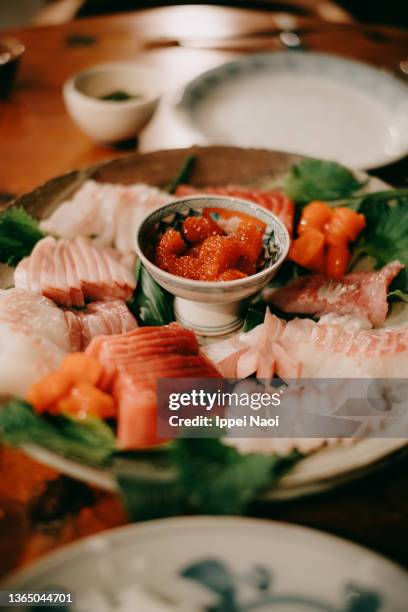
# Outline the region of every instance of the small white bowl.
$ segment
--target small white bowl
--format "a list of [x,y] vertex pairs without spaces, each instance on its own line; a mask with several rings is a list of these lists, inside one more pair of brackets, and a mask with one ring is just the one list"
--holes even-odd
[[[136,239],[136,248],[138,256],[145,267],[158,284],[175,296],[175,312],[177,320],[185,326],[194,329],[197,334],[205,336],[216,336],[229,334],[241,327],[245,308],[245,299],[263,289],[276,273],[285,259],[289,250],[290,238],[285,226],[273,213],[251,202],[234,198],[214,196],[196,196],[181,199],[156,209],[145,218],[138,227]],[[246,278],[229,281],[197,281],[174,275],[163,270],[154,264],[146,254],[146,246],[150,243],[152,233],[161,222],[171,220],[176,213],[185,217],[193,210],[198,212],[207,207],[213,207],[242,212],[261,220],[267,227],[264,236],[269,236],[273,231],[273,241],[276,251],[268,264],[260,271]],[[268,244],[273,243],[271,238]]]
[[[72,118],[84,132],[97,141],[107,143],[119,142],[136,136],[149,121],[157,107],[160,96],[160,78],[155,71],[132,63],[122,62],[114,62],[94,66],[75,75],[66,81],[63,87],[63,96],[67,110]],[[133,99],[118,101],[100,100],[102,96],[108,95],[116,91],[124,91],[130,95],[141,96]]]

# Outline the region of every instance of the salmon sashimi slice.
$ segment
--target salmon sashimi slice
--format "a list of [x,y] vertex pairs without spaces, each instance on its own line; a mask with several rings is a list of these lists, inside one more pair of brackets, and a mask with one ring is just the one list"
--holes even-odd
[[80,237],[68,241],[55,239],[49,235],[37,243],[31,255],[20,262],[15,270],[14,279],[16,287],[41,293],[59,305],[69,307],[83,307],[87,300],[129,300],[133,293],[136,283],[131,266],[127,260],[126,264],[119,253],[110,247],[101,247],[88,238]]
[[311,314],[319,316],[330,313],[345,315],[351,314],[365,318],[374,326],[383,325],[388,312],[387,294],[389,286],[392,281],[405,266],[397,260],[388,264],[378,271],[350,273],[342,277],[339,281],[331,280],[322,275],[310,275],[299,277],[283,288],[271,291],[266,298],[269,303],[285,312]]
[[72,198],[62,203],[52,214],[49,218],[41,222],[40,226],[47,233],[71,240],[81,236],[95,239],[100,246],[113,246],[122,254],[126,255],[135,252],[135,238],[137,226],[147,213],[157,207],[174,201],[175,197],[154,187],[143,184],[125,185],[101,183],[88,179],[81,187]]
[[277,375],[284,379],[311,378],[402,378],[408,377],[408,327],[398,328],[364,329],[360,318],[325,316],[317,323],[309,319],[295,319],[286,323],[267,311],[264,323],[245,334],[240,334],[237,338],[216,343],[202,349],[224,377],[242,377],[255,374],[260,378],[267,378]]
[[76,351],[84,351],[94,337],[103,336],[114,334],[122,334],[137,328],[137,322],[124,301],[120,300],[113,300],[106,302],[94,302],[88,305],[86,309],[81,311],[65,311],[65,318],[67,322],[71,341],[71,350]]
[[293,201],[280,191],[272,190],[264,191],[259,189],[236,186],[231,185],[227,186],[207,186],[198,188],[183,184],[177,188],[176,194],[181,197],[186,197],[190,195],[203,194],[226,196],[239,198],[253,202],[267,209],[276,215],[285,225],[289,233],[292,234],[294,221],[295,210],[295,206]]
[[157,408],[156,385],[159,378],[199,378],[220,377],[219,373],[212,363],[200,353],[196,335],[191,331],[185,329],[176,322],[166,326],[137,328],[125,334],[99,337],[91,341],[85,353],[97,358],[104,368],[104,374],[99,384],[101,388],[112,392],[118,407],[118,426],[117,435],[119,448],[134,449],[147,447],[159,442],[156,432],[156,418]]

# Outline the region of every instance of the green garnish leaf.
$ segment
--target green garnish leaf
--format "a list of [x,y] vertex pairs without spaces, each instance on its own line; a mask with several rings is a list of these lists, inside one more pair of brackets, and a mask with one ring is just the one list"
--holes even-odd
[[293,166],[287,175],[284,184],[284,190],[289,197],[299,204],[304,204],[314,200],[322,200],[326,201],[335,200],[351,196],[359,189],[364,186],[365,181],[361,182],[355,177],[351,171],[336,162],[311,159],[306,159]]
[[36,414],[29,404],[21,400],[12,400],[0,409],[0,437],[7,443],[17,446],[28,444],[38,444],[48,449],[71,458],[93,465],[105,465],[110,458],[115,448],[115,439],[114,434],[110,427],[102,421],[96,418],[89,418],[84,421],[78,421],[64,416],[46,418]]
[[38,444],[52,451],[89,465],[102,466],[106,465],[117,479],[130,517],[134,519],[151,519],[183,513],[244,514],[250,503],[264,491],[274,485],[284,473],[303,457],[296,451],[284,457],[274,455],[242,454],[218,439],[178,439],[167,445],[144,452],[122,453],[116,452],[114,434],[108,425],[95,417],[81,422],[65,416],[52,417],[38,416],[27,402],[18,399],[8,402],[0,411],[0,437],[4,442],[19,446],[27,444]]
[[235,448],[228,446],[218,439],[201,439],[185,438],[174,441],[171,451],[173,461],[178,471],[178,479],[187,508],[191,512],[207,514],[232,514],[236,515],[245,513],[250,503],[266,490],[275,484],[281,476],[301,458],[300,454],[296,452],[284,457],[274,455],[252,454],[242,455]]
[[247,312],[244,323],[242,331],[245,333],[250,331],[256,327],[264,322],[266,309],[267,306],[265,302],[261,301],[250,305]]
[[189,182],[189,178],[194,167],[197,161],[197,156],[188,156],[183,163],[182,167],[177,175],[168,185],[166,189],[171,194],[176,193],[177,187],[181,184]]
[[15,266],[25,257],[30,255],[36,243],[44,237],[44,233],[39,228],[38,222],[22,208],[16,207],[9,207],[0,216],[0,262],[11,266]]
[[[398,260],[406,266],[393,282],[390,291],[396,297],[402,297],[402,293],[408,293],[408,190],[394,191],[368,194],[363,200],[360,205],[359,211],[365,215],[366,227],[355,244],[353,256],[354,261],[363,256],[368,256],[374,259],[376,267],[379,268],[394,260]],[[401,293],[396,293],[397,289]]]
[[404,292],[400,290],[396,289],[398,290],[394,290],[388,293],[387,298],[395,298],[397,299],[408,303],[408,292]]
[[146,461],[146,454],[141,453],[139,457],[133,455],[132,459],[115,458],[113,468],[130,517],[134,519],[145,520],[186,513],[229,514],[244,514],[250,505],[261,493],[275,484],[283,474],[303,457],[299,453],[294,452],[286,456],[251,454],[243,455],[217,438],[186,438],[174,440],[168,448],[167,455],[153,453],[147,466]]
[[175,320],[173,308],[173,296],[160,287],[139,261],[136,273],[137,281],[137,286],[133,297],[129,305],[130,310],[136,317],[141,325],[150,326],[169,324]]
[[171,516],[183,513],[183,504],[180,487],[177,479],[177,475],[170,462],[168,451],[164,452],[151,450],[147,452],[120,453],[114,458],[110,469],[116,478],[130,520],[149,520]]

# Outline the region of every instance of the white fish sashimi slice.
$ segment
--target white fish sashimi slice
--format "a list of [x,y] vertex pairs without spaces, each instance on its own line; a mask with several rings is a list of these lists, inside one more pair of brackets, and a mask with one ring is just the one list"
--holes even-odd
[[291,338],[291,332],[293,325],[288,324],[281,341],[288,351],[303,363],[301,377],[345,377],[356,378],[360,377],[383,378],[408,378],[408,328],[398,329],[377,329],[363,330],[355,332],[349,331],[341,325],[317,324],[310,336],[298,339],[294,344]]
[[358,316],[367,318],[372,325],[378,326],[384,324],[388,311],[387,293],[389,285],[404,267],[400,261],[393,261],[379,270],[364,272],[355,272],[347,274],[337,281],[328,279],[323,275],[312,274],[299,277],[283,288],[265,292],[266,299],[272,304],[286,312],[312,314],[319,316],[329,313]]
[[[70,241],[61,240],[57,241],[51,237],[43,238],[36,246],[31,256],[18,265],[15,275],[15,286],[20,287],[29,284],[30,288],[50,298],[60,305],[66,307],[83,306],[86,298],[90,300],[117,299],[129,300],[137,283],[132,270],[133,258],[125,257],[110,247],[101,247],[89,238],[80,236]],[[27,276],[29,283],[24,283]]]
[[[83,285],[84,279],[87,283],[89,274],[87,264],[83,257],[81,249],[78,240],[66,241],[66,248],[70,255],[74,268],[73,268],[75,276],[78,280],[79,285],[84,295],[84,289]],[[85,294],[84,299],[82,306],[85,302]]]
[[81,321],[76,312],[68,310],[64,312],[68,330],[71,350],[75,352],[81,351],[83,342],[82,339],[82,325]]
[[48,241],[47,245],[44,244],[39,257],[34,261],[35,265],[41,265],[40,290],[43,295],[59,304],[67,306],[72,306],[71,297],[69,288],[66,283],[64,284],[65,273],[62,271],[64,262],[60,262],[61,258],[61,244],[53,238],[44,238],[43,242]]
[[61,254],[62,259],[65,270],[66,281],[69,288],[70,295],[72,306],[77,307],[82,307],[84,304],[84,297],[79,278],[77,272],[75,262],[71,252],[69,243],[63,243]]
[[202,349],[207,356],[224,375],[228,370],[228,377],[248,376],[254,373],[259,377],[269,377],[275,374],[283,378],[369,378],[408,377],[408,327],[392,329],[365,329],[361,327],[362,319],[323,318],[318,324],[309,319],[295,319],[285,324],[267,311],[264,323],[247,334],[242,334],[237,337]]
[[13,329],[25,334],[41,337],[54,343],[62,349],[66,351],[70,350],[70,343],[64,313],[49,299],[31,291],[13,288],[15,289],[0,290],[0,320],[11,325]]
[[66,353],[58,346],[52,342],[19,332],[8,323],[0,322],[0,394],[24,397],[30,385],[41,377],[59,366]]
[[94,337],[116,334],[122,334],[137,328],[137,322],[123,300],[114,300],[105,302],[95,302],[88,305],[86,309],[78,312],[65,311],[65,317],[69,328],[71,344],[76,347],[71,350],[85,350]]
[[98,183],[89,179],[75,194],[72,199],[62,203],[56,211],[47,219],[41,222],[40,227],[48,233],[67,239],[73,239],[79,236],[94,238],[99,245],[106,246],[113,246],[124,255],[135,252],[135,239],[137,226],[144,215],[160,205],[174,201],[175,197],[154,187],[143,184],[139,184],[127,186],[105,183]]
[[[38,242],[35,246],[29,258],[28,267],[28,280],[29,288],[34,291],[40,292],[43,272],[43,261],[47,256],[49,252],[54,250],[56,242],[54,238],[50,237],[46,237]],[[15,287],[19,287],[16,283]],[[19,266],[17,266],[17,271]]]
[[20,261],[17,267],[14,272],[14,282],[15,286],[23,289],[30,290],[29,281],[29,276],[28,271],[29,273],[30,257],[26,257]]
[[0,394],[8,394],[24,396],[29,386],[39,378],[58,367],[64,357],[71,348],[70,338],[64,314],[52,301],[34,292],[21,289],[11,289],[0,292]]
[[[112,225],[104,222],[104,214],[110,220],[114,217],[115,213],[116,200],[112,201],[112,190],[92,180],[88,180],[83,185],[75,194],[72,199],[62,203],[49,218],[41,222],[40,226],[43,231],[68,239],[72,239],[80,235],[88,236],[105,234],[109,231],[109,235],[105,237],[105,244],[109,244],[113,238],[113,234]],[[112,211],[107,214],[108,207],[112,207]]]
[[138,226],[145,216],[156,208],[174,201],[175,197],[154,187],[143,184],[141,184],[123,188],[123,196],[117,214],[114,247],[123,254],[131,253],[135,251],[135,239]]

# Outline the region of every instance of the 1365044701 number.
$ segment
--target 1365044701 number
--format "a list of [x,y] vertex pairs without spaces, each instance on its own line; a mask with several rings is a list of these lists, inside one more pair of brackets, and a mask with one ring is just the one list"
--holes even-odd
[[0,606],[7,606],[11,607],[18,606],[20,607],[41,605],[42,606],[62,606],[60,605],[70,606],[73,602],[73,595],[67,592],[47,591],[43,591],[33,592],[29,591],[25,592],[21,591],[0,591]]

